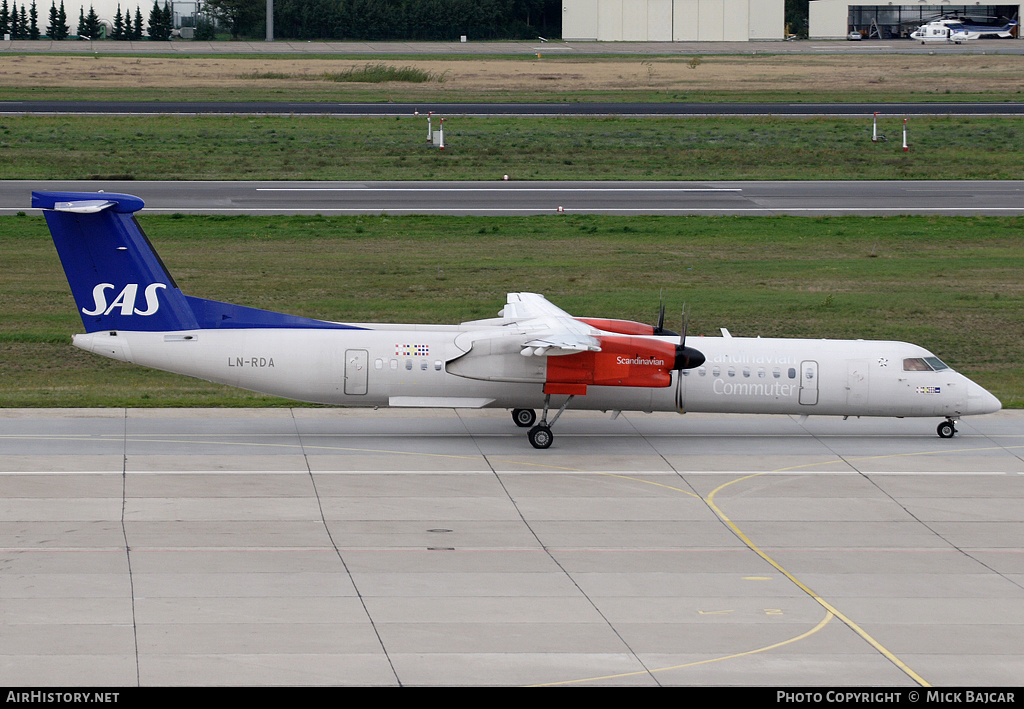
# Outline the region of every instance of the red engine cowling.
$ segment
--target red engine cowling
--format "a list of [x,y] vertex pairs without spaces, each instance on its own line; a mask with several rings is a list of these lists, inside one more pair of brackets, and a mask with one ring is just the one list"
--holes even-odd
[[615,319],[595,318],[577,318],[579,321],[606,332],[628,335],[656,335],[655,327],[651,325],[639,322]]
[[545,394],[585,394],[587,385],[645,387],[667,387],[671,385],[673,368],[676,356],[676,347],[674,343],[633,337],[611,337],[599,337],[603,349],[599,352],[584,352],[572,355],[548,356]]

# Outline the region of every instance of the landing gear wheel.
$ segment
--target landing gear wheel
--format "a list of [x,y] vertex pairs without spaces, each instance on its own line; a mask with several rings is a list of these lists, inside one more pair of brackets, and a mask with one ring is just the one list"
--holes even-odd
[[937,428],[937,433],[939,437],[948,439],[953,437],[956,432],[955,426],[953,420],[947,420],[940,423]]
[[512,418],[516,425],[521,428],[532,427],[536,420],[536,414],[534,410],[530,409],[512,409]]
[[528,437],[531,444],[534,448],[541,449],[547,449],[553,443],[553,435],[550,428],[544,425],[537,425],[530,429],[528,433]]

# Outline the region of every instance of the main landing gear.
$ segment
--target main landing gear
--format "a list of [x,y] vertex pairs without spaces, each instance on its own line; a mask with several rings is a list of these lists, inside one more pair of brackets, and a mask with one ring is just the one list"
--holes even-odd
[[530,409],[512,409],[512,417],[515,424],[521,428],[527,428],[532,426],[536,420],[536,414],[534,410]]
[[937,426],[937,433],[940,438],[952,438],[957,432],[953,418],[948,418]]
[[536,413],[531,409],[513,409],[512,414],[513,420],[517,426],[524,428],[532,426],[528,432],[528,438],[533,448],[542,449],[549,448],[553,441],[552,427],[574,397],[574,395],[569,395],[565,402],[549,422],[547,418],[550,402],[550,395],[546,395],[540,423],[533,425],[536,420]]

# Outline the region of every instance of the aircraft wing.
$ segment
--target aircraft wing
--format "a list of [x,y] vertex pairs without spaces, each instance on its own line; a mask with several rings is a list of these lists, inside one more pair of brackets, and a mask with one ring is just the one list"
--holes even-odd
[[589,351],[601,351],[600,341],[593,335],[594,328],[576,319],[568,313],[547,301],[542,295],[533,293],[509,293],[507,297],[507,303],[501,314],[503,319],[517,324],[529,339],[523,342],[521,354],[525,356],[566,355]]
[[499,318],[463,324],[471,327],[456,338],[455,345],[465,353],[446,362],[446,371],[451,374],[479,380],[530,383],[542,383],[547,380],[548,358],[601,350],[601,342],[596,336],[597,330],[550,303],[542,295],[531,293],[510,293]]

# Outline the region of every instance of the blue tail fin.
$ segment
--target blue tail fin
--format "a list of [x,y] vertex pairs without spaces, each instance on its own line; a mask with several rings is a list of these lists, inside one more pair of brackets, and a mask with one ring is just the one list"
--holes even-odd
[[140,198],[121,194],[58,192],[33,192],[32,206],[43,210],[86,331],[117,330],[161,331],[195,329],[199,326],[187,299],[178,288],[150,244],[133,214],[145,205]]
[[178,288],[133,215],[145,204],[136,196],[110,193],[32,192],[32,207],[43,210],[86,331],[164,331],[237,328],[307,328],[362,329],[355,326],[321,321],[184,295]]

